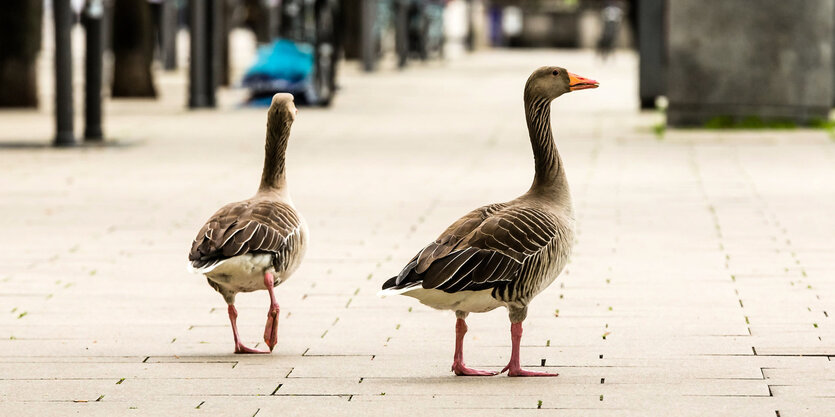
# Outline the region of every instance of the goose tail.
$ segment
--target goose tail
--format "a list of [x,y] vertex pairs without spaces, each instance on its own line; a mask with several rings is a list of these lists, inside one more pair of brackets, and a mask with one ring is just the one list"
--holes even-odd
[[187,265],[187,269],[190,273],[199,274],[205,274],[210,272],[221,265],[227,261],[227,259],[216,259],[212,260],[201,260],[189,261]]
[[390,296],[401,295],[405,293],[415,289],[417,287],[422,287],[421,282],[417,282],[401,283],[401,285],[396,285],[397,277],[392,277],[384,283],[381,290],[377,292],[377,297],[384,298]]

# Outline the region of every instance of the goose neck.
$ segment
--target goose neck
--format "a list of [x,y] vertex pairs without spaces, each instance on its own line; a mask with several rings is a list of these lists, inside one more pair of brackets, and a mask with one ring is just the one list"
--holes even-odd
[[283,189],[286,184],[286,178],[285,155],[292,122],[280,120],[277,121],[269,120],[267,130],[267,135],[265,147],[265,159],[259,191],[266,191]]
[[534,156],[535,168],[535,174],[533,183],[531,187],[531,191],[547,191],[556,188],[560,189],[564,181],[564,172],[560,156],[554,141],[551,124],[550,107],[552,99],[526,96],[525,103],[526,120]]

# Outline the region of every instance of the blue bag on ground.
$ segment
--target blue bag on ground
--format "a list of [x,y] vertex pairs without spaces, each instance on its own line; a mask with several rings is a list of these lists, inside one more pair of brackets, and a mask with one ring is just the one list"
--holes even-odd
[[242,85],[250,90],[255,102],[260,101],[259,98],[267,96],[267,105],[272,94],[279,92],[300,93],[305,94],[311,90],[311,77],[313,70],[314,51],[311,45],[295,42],[285,39],[280,39],[272,43],[258,48],[256,62],[248,69],[243,78]]

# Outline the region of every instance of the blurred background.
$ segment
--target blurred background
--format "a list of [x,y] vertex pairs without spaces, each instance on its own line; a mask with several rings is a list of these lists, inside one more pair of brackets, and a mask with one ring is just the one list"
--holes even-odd
[[[95,408],[103,415],[119,415],[137,407],[164,415],[306,415],[323,404],[336,410],[320,415],[397,415],[404,408],[471,408],[469,415],[484,415],[484,408],[576,408],[572,415],[715,415],[834,415],[835,312],[835,144],[832,125],[835,0],[38,0],[0,0],[0,415],[65,415]],[[376,298],[380,285],[453,221],[476,206],[513,199],[529,187],[533,168],[522,97],[524,83],[534,68],[552,64],[600,82],[600,88],[563,95],[551,105],[554,136],[566,167],[577,217],[577,243],[566,271],[532,304],[525,330],[526,364],[559,368],[561,378],[530,383],[447,379],[453,319],[412,301]],[[233,359],[226,310],[215,291],[185,269],[187,253],[198,227],[222,204],[247,198],[256,190],[263,165],[267,99],[278,90],[294,93],[299,109],[287,152],[288,182],[293,199],[311,229],[310,248],[300,269],[277,291],[282,310],[279,348],[269,357]],[[472,317],[471,364],[501,367],[510,348],[504,309]],[[239,295],[240,328],[248,346],[260,341],[267,298],[263,292]]]
[[[565,48],[595,51],[602,66],[615,50],[637,50],[639,2],[620,0],[451,0],[102,0],[22,0],[0,4],[0,109],[37,109],[54,113],[56,130],[54,144],[61,146],[103,140],[104,102],[132,99],[166,100],[171,78],[184,85],[182,105],[191,109],[218,107],[218,95],[232,94],[231,105],[255,105],[267,103],[270,96],[279,91],[293,92],[301,103],[316,106],[329,106],[342,88],[339,75],[344,66],[371,73],[460,59],[471,52],[491,48]],[[652,49],[662,46],[662,1],[642,1],[649,14],[643,24]],[[657,86],[639,98],[644,107],[655,107],[655,99],[664,89]],[[652,61],[648,70],[660,76],[662,63]],[[75,133],[77,123],[83,123],[83,135]]]
[[833,2],[814,0],[797,7],[771,0],[753,8],[744,1],[588,0],[170,0],[21,0],[0,5],[0,108],[44,108],[54,101],[55,145],[78,143],[73,128],[74,114],[84,114],[84,137],[89,141],[102,140],[102,101],[136,98],[159,99],[161,85],[173,74],[186,84],[184,105],[191,109],[217,107],[217,94],[237,90],[236,104],[264,104],[275,91],[294,92],[301,103],[328,107],[339,94],[342,66],[369,72],[407,68],[411,65],[453,61],[475,51],[500,48],[558,48],[588,51],[596,57],[596,66],[605,67],[615,50],[638,55],[629,75],[638,86],[631,100],[641,109],[661,109],[667,116],[662,123],[674,126],[732,127],[788,127],[798,125],[828,126],[829,110],[833,102]]

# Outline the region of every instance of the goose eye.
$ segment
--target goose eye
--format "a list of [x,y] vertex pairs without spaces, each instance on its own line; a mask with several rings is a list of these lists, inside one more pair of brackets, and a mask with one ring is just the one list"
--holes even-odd
[[558,76],[559,75],[559,71],[557,70],[555,70],[551,73],[555,76]]

